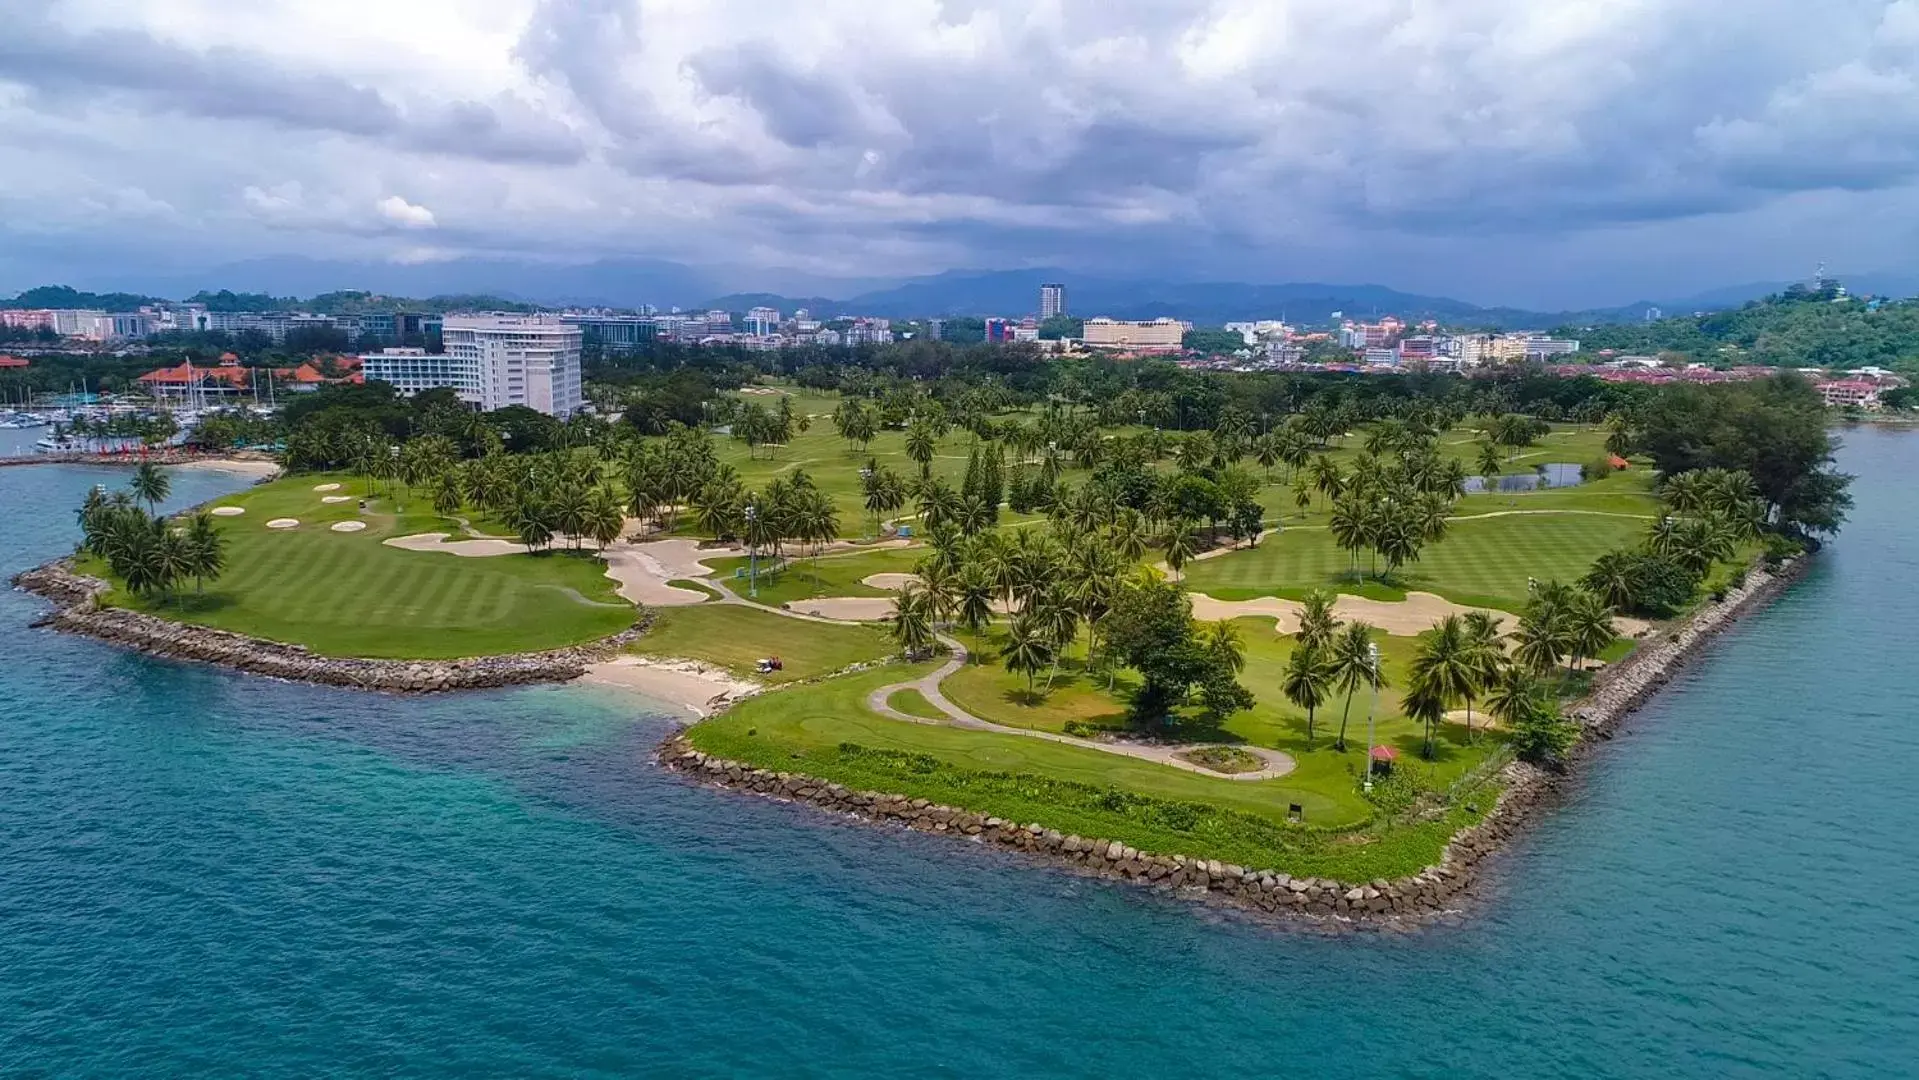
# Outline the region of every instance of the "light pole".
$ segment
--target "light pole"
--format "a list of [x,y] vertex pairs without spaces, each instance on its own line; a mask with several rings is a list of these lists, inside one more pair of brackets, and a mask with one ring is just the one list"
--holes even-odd
[[1371,688],[1371,695],[1367,715],[1368,747],[1364,765],[1363,791],[1369,794],[1372,788],[1374,731],[1374,724],[1379,688],[1379,649],[1376,643],[1368,642],[1368,658]]
[[757,507],[749,504],[742,513],[746,526],[743,531],[747,534],[749,553],[749,597],[757,599],[757,546],[752,538],[758,533],[755,524],[758,514]]

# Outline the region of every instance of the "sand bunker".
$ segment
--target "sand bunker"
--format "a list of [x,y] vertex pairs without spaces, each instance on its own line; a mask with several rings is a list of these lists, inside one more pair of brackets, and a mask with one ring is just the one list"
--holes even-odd
[[314,487],[313,490],[317,492],[325,492],[336,491],[340,489],[342,485],[338,483],[323,483]]
[[471,539],[454,541],[445,533],[427,533],[387,539],[382,542],[386,545],[413,551],[437,551],[464,557],[490,557],[523,553],[524,547],[514,542],[501,539]]
[[[1391,635],[1412,636],[1425,632],[1447,616],[1479,610],[1493,615],[1502,633],[1509,632],[1516,617],[1501,610],[1461,606],[1429,592],[1408,592],[1406,601],[1381,601],[1339,593],[1334,605],[1334,615],[1342,621],[1364,621]],[[1276,632],[1288,634],[1298,631],[1299,602],[1269,597],[1243,601],[1222,601],[1201,593],[1191,593],[1195,619],[1214,620],[1253,616],[1270,616],[1276,619]],[[1650,624],[1638,619],[1614,617],[1615,628],[1623,635],[1637,638],[1650,630]]]
[[862,579],[862,584],[872,588],[890,591],[901,591],[910,585],[918,584],[920,580],[916,575],[908,573],[877,573]]
[[654,606],[688,606],[705,602],[711,598],[704,591],[668,585],[669,580],[707,576],[707,571],[696,563],[692,572],[670,567],[652,550],[675,542],[670,541],[659,544],[635,545],[629,544],[617,545],[600,552],[606,567],[606,576],[618,583],[617,594],[633,603]]
[[291,529],[297,527],[299,523],[298,519],[286,518],[278,518],[269,521],[265,524],[267,528],[276,530]]
[[219,506],[211,509],[210,513],[214,516],[221,517],[237,517],[243,515],[245,512],[244,508],[235,506]]
[[331,531],[338,533],[350,533],[362,531],[367,527],[365,522],[349,520],[335,523],[330,526]]
[[324,504],[336,504],[354,501],[351,496],[329,495],[322,497],[321,502]]
[[880,620],[892,617],[894,610],[894,599],[885,597],[827,597],[793,602],[786,606],[792,611],[840,621],[859,622]]

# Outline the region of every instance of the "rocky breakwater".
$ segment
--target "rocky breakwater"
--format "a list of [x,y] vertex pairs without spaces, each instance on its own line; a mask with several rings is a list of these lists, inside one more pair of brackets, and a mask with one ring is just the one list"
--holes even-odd
[[1582,738],[1557,769],[1548,769],[1522,762],[1511,762],[1503,772],[1505,784],[1497,805],[1479,823],[1453,837],[1436,869],[1463,883],[1475,883],[1481,862],[1500,851],[1543,810],[1558,804],[1578,777],[1578,767],[1632,715],[1719,635],[1745,615],[1773,600],[1811,567],[1810,555],[1783,560],[1775,569],[1755,564],[1738,587],[1728,590],[1722,599],[1708,603],[1684,620],[1640,642],[1631,655],[1599,673],[1589,694],[1569,708],[1568,715],[1582,726]]
[[1463,882],[1456,871],[1441,866],[1401,880],[1354,883],[1294,876],[1275,870],[1249,868],[1196,857],[1144,852],[1116,840],[1063,834],[1038,823],[1022,823],[896,794],[855,790],[801,774],[771,771],[705,754],[677,735],[659,749],[659,763],[700,783],[802,804],[872,822],[950,835],[1038,857],[1076,873],[1166,890],[1188,898],[1223,903],[1256,912],[1345,920],[1392,920],[1426,917],[1446,911]]
[[1742,584],[1680,623],[1641,642],[1633,654],[1600,674],[1591,693],[1569,710],[1586,735],[1558,770],[1515,761],[1502,770],[1503,789],[1495,806],[1479,823],[1454,837],[1437,863],[1409,877],[1360,883],[1297,877],[1278,870],[1248,868],[1194,857],[1143,852],[1116,840],[1065,835],[1040,823],[1020,823],[902,795],[854,790],[802,774],[772,771],[706,754],[678,734],[660,746],[659,763],[702,784],[808,805],[875,823],[958,836],[1035,856],[1078,873],[1168,890],[1189,898],[1216,901],[1257,912],[1349,923],[1398,923],[1422,921],[1462,908],[1480,879],[1481,863],[1505,847],[1543,808],[1556,804],[1588,753],[1720,633],[1782,591],[1806,571],[1810,560],[1802,556],[1771,570],[1755,565]]
[[13,585],[54,602],[55,610],[34,624],[87,636],[157,657],[217,664],[258,675],[295,681],[382,691],[420,693],[569,681],[582,675],[590,664],[610,658],[644,633],[651,618],[643,616],[632,628],[590,644],[552,651],[450,660],[411,661],[328,657],[315,654],[301,646],[268,641],[214,629],[178,623],[150,615],[100,605],[100,597],[110,589],[108,582],[78,573],[62,560],[15,575]]

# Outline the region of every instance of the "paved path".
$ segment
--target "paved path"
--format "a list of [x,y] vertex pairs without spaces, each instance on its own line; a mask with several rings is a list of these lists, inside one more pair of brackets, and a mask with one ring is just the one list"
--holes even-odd
[[[883,686],[870,692],[866,704],[870,710],[890,718],[920,724],[947,724],[955,727],[1037,739],[1154,762],[1213,778],[1250,781],[1273,779],[1292,773],[1296,764],[1289,755],[1269,749],[1247,746],[1238,747],[1267,763],[1261,770],[1233,774],[1219,773],[1180,758],[1176,755],[1202,748],[1197,746],[1176,747],[1093,741],[1050,732],[1001,725],[973,716],[950,701],[941,691],[942,680],[958,671],[968,660],[968,650],[956,639],[940,633],[936,638],[952,652],[948,660],[938,669],[917,679]],[[945,721],[913,716],[893,708],[888,701],[893,694],[908,689],[917,690],[933,707],[946,715]]]

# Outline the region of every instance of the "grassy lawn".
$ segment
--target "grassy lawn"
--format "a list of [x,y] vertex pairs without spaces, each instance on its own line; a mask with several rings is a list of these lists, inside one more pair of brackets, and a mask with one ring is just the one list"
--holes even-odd
[[[1519,611],[1526,601],[1528,577],[1572,582],[1584,575],[1599,554],[1636,543],[1647,525],[1639,518],[1581,515],[1523,515],[1455,521],[1444,540],[1428,546],[1419,562],[1403,567],[1389,583],[1366,582],[1379,598],[1389,599],[1402,590],[1431,591],[1459,603]],[[1194,563],[1186,569],[1185,580],[1191,589],[1223,599],[1246,599],[1259,596],[1297,596],[1317,586],[1357,593],[1349,554],[1337,548],[1329,531],[1322,529],[1293,529],[1265,540],[1257,547]],[[1361,570],[1368,570],[1367,553],[1361,553]]]
[[[786,567],[769,573],[766,558],[760,561],[757,602],[771,606],[823,596],[890,596],[894,593],[862,584],[863,579],[876,573],[910,573],[927,551],[917,548],[889,548],[854,554],[830,554],[817,559],[792,557]],[[741,597],[748,598],[748,580],[744,577],[735,578],[735,571],[745,572],[749,562],[744,556],[707,561],[716,578],[722,579]]]
[[[410,552],[382,545],[383,539],[429,531],[454,532],[456,525],[429,512],[424,499],[374,499],[363,516],[354,502],[322,504],[322,494],[364,496],[364,484],[349,476],[304,475],[253,488],[216,502],[246,508],[244,517],[214,519],[228,540],[226,572],[200,596],[188,591],[173,605],[114,592],[108,602],[179,620],[307,647],[324,655],[378,658],[442,659],[548,649],[587,642],[620,631],[633,623],[636,609],[618,596],[596,557],[562,551],[467,559],[437,552]],[[363,520],[366,530],[348,534],[330,532],[331,522]],[[283,516],[301,521],[296,529],[268,530],[265,522]],[[340,482],[338,492],[316,493],[315,484]],[[395,501],[423,512],[399,513]],[[90,570],[106,576],[103,564]]]
[[[1356,880],[1410,873],[1435,860],[1447,837],[1477,814],[1460,807],[1440,821],[1382,832],[1329,832],[1323,826],[1353,825],[1367,818],[1363,811],[1341,814],[1337,803],[1288,779],[1235,782],[1105,753],[1021,737],[888,720],[866,711],[863,699],[873,688],[932,669],[928,664],[852,676],[792,691],[759,696],[690,729],[689,737],[700,749],[767,768],[800,772],[857,787],[923,797],[1021,821],[1037,821],[1062,831],[1118,839],[1146,850],[1214,857],[1247,865]],[[1060,799],[1043,785],[997,775],[1022,774],[1167,800],[1201,803],[1231,813],[1202,817],[1194,828],[1182,829],[1107,806],[1098,799]],[[839,750],[841,743],[928,756],[924,767],[891,766]],[[1286,825],[1288,803],[1301,803],[1313,828]]]
[[[831,673],[856,663],[883,660],[899,651],[884,632],[858,623],[841,626],[807,623],[744,606],[711,604],[659,609],[650,630],[628,650],[640,655],[701,659],[766,682],[787,682]],[[758,659],[778,655],[785,665],[782,671],[761,674],[755,669]]]
[[919,690],[908,688],[896,692],[889,697],[888,703],[892,708],[908,715],[936,721],[946,720],[945,714],[933,706]]

